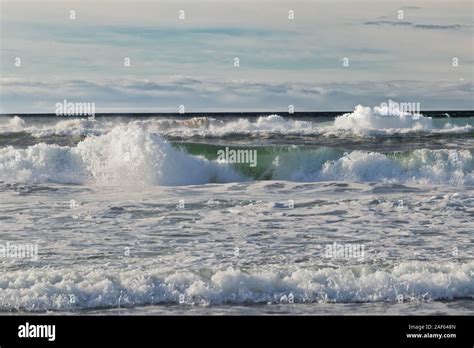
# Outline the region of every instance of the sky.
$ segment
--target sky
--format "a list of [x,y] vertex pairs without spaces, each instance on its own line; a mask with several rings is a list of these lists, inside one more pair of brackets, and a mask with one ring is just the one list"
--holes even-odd
[[210,0],[176,1],[162,0],[56,0],[52,1],[0,0],[1,17],[0,48],[0,113],[54,113],[56,102],[95,102],[96,112],[177,112],[180,105],[184,105],[186,112],[287,111],[290,104],[297,111],[334,111],[352,110],[356,104],[374,106],[389,100],[420,103],[422,110],[474,109],[474,83],[473,2],[469,0],[408,0],[298,0],[288,1]]

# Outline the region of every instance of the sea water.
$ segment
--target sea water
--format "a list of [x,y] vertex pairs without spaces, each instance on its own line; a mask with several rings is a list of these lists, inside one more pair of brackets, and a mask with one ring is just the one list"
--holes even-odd
[[[474,263],[472,250],[474,223],[474,116],[433,118],[426,115],[387,115],[382,108],[357,107],[353,112],[334,117],[284,116],[274,114],[250,115],[168,116],[112,115],[95,119],[12,115],[0,117],[0,247],[6,252],[0,256],[0,312],[5,313],[213,314],[474,314]],[[249,149],[257,154],[256,166],[221,159],[218,152],[227,149]],[[26,244],[37,249],[36,257],[19,253]]]

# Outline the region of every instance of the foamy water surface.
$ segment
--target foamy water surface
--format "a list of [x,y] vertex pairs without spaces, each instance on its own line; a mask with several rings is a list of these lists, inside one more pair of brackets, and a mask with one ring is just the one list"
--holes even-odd
[[[31,243],[38,246],[38,259],[0,257],[0,312],[16,313],[239,314],[283,313],[298,314],[400,314],[448,314],[473,313],[474,281],[472,234],[474,223],[474,118],[434,119],[421,115],[387,115],[383,108],[359,108],[331,120],[300,119],[269,115],[253,118],[126,118],[68,119],[0,117],[0,244]],[[216,151],[224,146],[257,149],[258,166],[218,162]],[[340,244],[347,249],[339,255],[327,253]]]

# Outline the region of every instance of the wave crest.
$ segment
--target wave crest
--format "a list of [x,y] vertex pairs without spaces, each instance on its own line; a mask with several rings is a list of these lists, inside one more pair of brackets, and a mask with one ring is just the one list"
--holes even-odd
[[[220,183],[260,179],[299,181],[353,181],[421,184],[474,185],[474,157],[472,151],[448,149],[435,150],[423,149],[400,153],[385,154],[376,152],[354,151],[347,153],[335,149],[323,147],[316,148],[293,146],[285,148],[275,147],[255,147],[257,154],[257,168],[217,161],[216,147],[210,150],[199,149],[197,154],[193,155],[175,147],[158,135],[137,124],[118,125],[106,134],[98,136],[88,136],[75,147],[64,147],[56,145],[39,144],[23,149],[16,149],[10,146],[0,150],[0,181],[13,182],[46,182],[83,184],[91,182],[100,184],[127,185],[189,185],[215,182]],[[199,154],[208,156],[207,159]]]
[[180,185],[201,184],[211,182],[220,182],[239,181],[243,178],[228,165],[209,161],[199,156],[192,156],[173,147],[159,135],[153,134],[136,125],[125,125],[116,127],[106,134],[99,136],[90,136],[78,143],[77,147],[63,147],[56,145],[39,144],[23,149],[16,149],[10,146],[6,148],[0,149],[0,180],[6,181],[35,182],[76,183],[92,182],[103,184],[117,184],[134,185],[138,184],[153,185]]
[[428,131],[434,129],[433,121],[431,117],[426,117],[420,114],[413,114],[397,110],[391,110],[386,106],[382,106],[371,108],[357,105],[352,113],[348,113],[337,117],[334,122],[334,129],[350,131],[356,133],[365,133],[373,131],[382,130],[393,132],[410,131]]
[[69,119],[38,124],[27,122],[17,116],[8,119],[6,123],[0,124],[0,134],[5,133],[25,132],[30,134],[34,137],[41,138],[52,136],[82,136],[106,134],[119,124],[137,125],[157,134],[178,137],[223,137],[231,135],[265,135],[278,134],[285,135],[344,136],[348,135],[367,136],[387,136],[403,133],[422,133],[426,134],[465,133],[472,132],[474,128],[471,124],[460,125],[453,120],[449,122],[439,122],[420,114],[412,114],[401,111],[391,110],[386,106],[377,106],[373,108],[357,105],[353,112],[337,116],[334,121],[322,120],[318,118],[310,119],[298,119],[294,117],[283,117],[276,114],[254,118],[230,118],[201,117],[165,118],[159,117],[142,120],[124,118],[114,119]]

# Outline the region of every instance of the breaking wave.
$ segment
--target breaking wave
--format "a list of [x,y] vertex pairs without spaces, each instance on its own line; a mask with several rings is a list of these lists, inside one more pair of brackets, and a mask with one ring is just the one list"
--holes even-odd
[[290,299],[296,303],[396,302],[399,295],[403,296],[404,301],[417,300],[452,300],[458,298],[474,298],[474,262],[459,263],[447,262],[438,264],[416,261],[410,261],[382,268],[369,265],[349,266],[338,268],[279,270],[263,270],[243,271],[231,268],[223,270],[193,273],[184,271],[166,274],[151,266],[141,270],[134,267],[120,270],[98,267],[74,266],[70,268],[37,268],[17,270],[4,274],[0,282],[0,311],[20,310],[34,312],[53,310],[68,310],[127,307],[158,304],[210,305],[217,304],[249,304],[288,303]]
[[161,137],[151,133],[136,125],[117,126],[108,133],[100,136],[90,136],[78,143],[77,147],[65,147],[41,143],[24,149],[16,149],[11,146],[0,149],[0,181],[72,183],[81,184],[91,181],[102,184],[118,184],[133,185],[137,184],[154,185],[174,185],[201,184],[211,182],[225,182],[242,180],[241,176],[228,165],[209,161],[199,156],[192,156],[176,149]]
[[391,110],[384,106],[380,106],[372,108],[358,105],[353,112],[337,116],[334,121],[322,121],[318,118],[310,119],[298,119],[294,117],[283,117],[275,114],[256,118],[225,118],[203,117],[181,118],[167,118],[157,117],[139,120],[128,118],[118,118],[114,120],[100,119],[62,119],[57,122],[36,124],[30,121],[26,122],[18,116],[9,119],[0,124],[0,134],[19,132],[26,132],[37,138],[42,138],[50,136],[84,136],[105,134],[119,124],[125,124],[138,125],[144,127],[151,132],[167,136],[186,137],[200,136],[213,137],[223,137],[235,134],[265,135],[270,134],[297,135],[314,135],[331,136],[335,135],[380,136],[389,136],[394,134],[417,133],[428,134],[465,133],[474,131],[473,124],[455,124],[463,121],[449,120],[445,119],[438,122],[430,117]]
[[458,186],[467,185],[474,185],[474,161],[473,152],[466,150],[432,150],[424,149],[401,153],[384,154],[375,152],[355,151],[344,153],[335,158],[336,153],[332,150],[324,148],[320,150],[308,152],[304,151],[292,156],[288,154],[281,156],[278,165],[274,168],[273,179],[297,181],[352,181],[398,183],[407,184],[445,184]]
[[73,147],[40,143],[24,149],[17,149],[11,146],[0,149],[0,180],[7,182],[46,182],[83,184],[90,183],[119,185],[186,185],[268,179],[296,181],[354,181],[425,184],[474,185],[474,160],[472,150],[435,150],[423,149],[406,152],[384,154],[375,152],[355,151],[348,153],[325,147],[314,148],[302,146],[287,147],[282,150],[278,147],[256,147],[258,164],[257,168],[251,168],[247,165],[236,165],[218,161],[215,148],[210,155],[202,150],[203,146],[198,147],[198,152],[187,153],[184,146],[178,149],[159,136],[136,124],[118,125],[106,134],[98,136],[89,136]]

